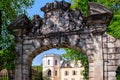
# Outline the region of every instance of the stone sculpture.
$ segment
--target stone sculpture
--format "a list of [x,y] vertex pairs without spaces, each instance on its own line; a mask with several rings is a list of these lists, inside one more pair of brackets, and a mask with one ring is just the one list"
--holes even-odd
[[36,34],[40,32],[37,32],[37,29],[40,29],[42,24],[42,18],[38,15],[34,15],[34,16],[31,22],[31,26],[32,26],[31,30],[32,34]]
[[112,12],[109,10],[100,5],[96,7],[98,8],[96,10],[95,6],[99,4],[97,4],[89,2],[88,5],[89,5],[89,9],[88,11],[89,13],[87,17],[84,16],[82,12],[78,9],[73,9],[75,10],[70,9],[70,3],[66,2],[63,0],[59,2],[56,0],[52,3],[47,3],[43,8],[42,6],[41,11],[43,11],[45,13],[43,18],[42,18],[38,15],[34,15],[33,20],[30,22],[26,16],[27,15],[23,15],[19,17],[12,23],[8,26],[12,26],[12,27],[16,26],[16,28],[20,28],[25,30],[26,36],[37,36],[43,34],[43,35],[46,34],[61,32],[68,32],[73,31],[73,32],[77,31],[82,32],[86,32],[91,33],[89,32],[96,33],[100,33],[105,31],[110,21],[112,16]]

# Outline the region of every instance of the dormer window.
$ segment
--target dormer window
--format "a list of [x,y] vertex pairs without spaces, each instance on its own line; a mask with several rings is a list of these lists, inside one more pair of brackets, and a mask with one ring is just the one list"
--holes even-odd
[[70,66],[68,62],[67,64],[66,62],[65,67],[69,67]]

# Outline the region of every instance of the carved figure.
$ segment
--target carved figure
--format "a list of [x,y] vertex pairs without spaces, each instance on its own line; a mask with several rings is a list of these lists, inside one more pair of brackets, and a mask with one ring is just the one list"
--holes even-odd
[[38,28],[39,30],[42,24],[42,18],[38,15],[34,15],[32,22],[31,20],[32,29],[33,30],[31,30],[33,34],[35,34]]
[[60,2],[60,4],[62,9],[66,11],[67,10],[70,8],[71,4],[66,2],[63,0]]
[[59,3],[55,0],[53,3],[53,8],[55,9],[59,8]]

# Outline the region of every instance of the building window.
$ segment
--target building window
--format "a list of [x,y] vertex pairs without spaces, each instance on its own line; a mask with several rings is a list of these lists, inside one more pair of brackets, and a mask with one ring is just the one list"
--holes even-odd
[[72,72],[72,75],[76,75],[77,73],[74,69]]
[[66,65],[65,63],[65,67],[69,67],[70,66],[68,62]]
[[48,77],[51,77],[51,70],[49,70],[48,73]]
[[57,71],[55,71],[55,76],[57,76]]
[[70,79],[73,80],[75,80],[75,78]]
[[48,60],[48,65],[50,65],[50,60]]
[[67,67],[69,67],[70,66],[67,62]]
[[57,65],[57,60],[55,60],[55,65]]
[[68,74],[68,71],[65,71],[65,76],[69,75]]

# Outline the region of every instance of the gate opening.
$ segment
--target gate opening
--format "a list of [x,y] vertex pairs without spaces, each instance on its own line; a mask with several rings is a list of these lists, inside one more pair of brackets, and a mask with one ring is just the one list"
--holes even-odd
[[[83,78],[89,79],[88,78],[88,71],[89,67],[88,60],[87,56],[81,52],[79,52],[73,49],[67,48],[62,48],[58,49],[55,48],[51,49],[50,49],[39,54],[33,59],[30,72],[31,78],[31,80],[66,80],[64,79],[69,80],[69,79],[74,80],[83,80]],[[74,56],[74,60],[73,58]]]

